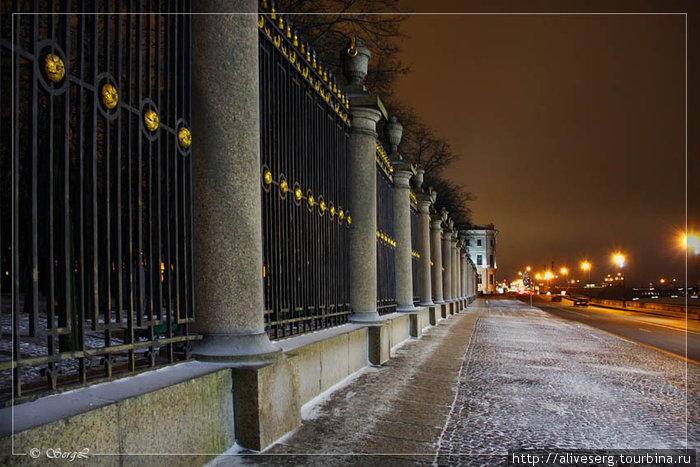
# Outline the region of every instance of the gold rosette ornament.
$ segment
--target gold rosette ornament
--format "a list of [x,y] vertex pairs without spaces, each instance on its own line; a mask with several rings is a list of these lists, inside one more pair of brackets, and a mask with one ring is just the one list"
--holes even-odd
[[65,75],[65,68],[63,60],[58,56],[54,54],[47,54],[45,58],[44,68],[47,76],[50,81],[54,82],[58,82],[62,80]]
[[107,109],[111,109],[115,108],[118,102],[118,93],[115,87],[111,84],[108,83],[103,85],[101,89],[102,101]]
[[154,132],[159,126],[159,118],[157,114],[154,110],[150,109],[145,112],[144,117],[144,122],[146,127],[149,131]]
[[187,128],[183,127],[181,127],[178,131],[178,139],[180,146],[184,149],[188,149],[191,145],[191,133]]

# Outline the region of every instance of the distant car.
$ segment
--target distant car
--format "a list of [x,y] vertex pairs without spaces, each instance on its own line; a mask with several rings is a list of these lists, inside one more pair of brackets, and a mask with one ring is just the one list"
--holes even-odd
[[551,301],[554,302],[561,302],[562,300],[562,299],[561,295],[553,295]]
[[588,306],[589,304],[590,303],[588,298],[586,297],[576,297],[574,300],[573,305],[576,306]]

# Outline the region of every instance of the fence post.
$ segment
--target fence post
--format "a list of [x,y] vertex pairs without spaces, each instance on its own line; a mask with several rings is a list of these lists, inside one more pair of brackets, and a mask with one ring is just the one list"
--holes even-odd
[[[443,257],[443,265],[445,269],[443,276],[443,289],[444,297],[446,302],[451,302],[453,298],[452,289],[452,244],[451,246],[452,231],[448,223],[443,231],[442,249]],[[450,310],[452,306],[450,303]]]
[[431,217],[431,258],[433,262],[432,275],[432,286],[434,293],[434,304],[444,304],[443,289],[442,253],[441,234],[442,217],[438,216]]
[[464,248],[462,249],[461,258],[462,282],[462,295],[464,299],[468,298],[467,289],[467,256],[466,249]]
[[397,150],[401,139],[403,128],[396,118],[392,116],[385,129],[387,138],[392,150],[390,157],[393,168],[393,212],[394,234],[396,242],[395,257],[396,299],[397,306],[396,310],[400,312],[407,312],[416,310],[413,304],[412,258],[411,231],[410,179],[414,175],[412,165],[404,160]]
[[349,214],[352,218],[349,234],[349,249],[348,254],[350,305],[353,311],[351,320],[358,322],[371,322],[380,320],[377,310],[377,256],[376,233],[377,228],[376,157],[377,122],[386,115],[386,111],[380,99],[370,94],[362,84],[367,72],[368,61],[371,56],[370,51],[358,40],[353,40],[349,48],[341,53],[344,74],[350,83],[346,88],[352,120],[349,148],[348,175]]
[[[260,154],[258,50],[257,16],[253,14],[206,14],[193,16],[193,58],[192,62],[193,116],[193,132],[197,141],[197,151],[194,157],[194,233],[195,285],[197,292],[197,330],[205,336],[193,351],[202,360],[246,361],[270,358],[281,353],[280,349],[272,345],[264,329],[263,307]],[[208,12],[230,11],[230,3],[220,0],[205,3],[199,6]],[[253,0],[238,1],[236,11],[257,12],[257,2]]]
[[461,256],[460,252],[461,246],[461,241],[458,237],[457,231],[456,230],[453,238],[454,254],[454,277],[455,291],[454,295],[457,300],[461,299],[462,295],[461,286],[461,273],[460,262]]
[[419,167],[415,178],[417,186],[416,189],[420,192],[416,195],[419,210],[418,217],[418,244],[420,280],[419,284],[420,288],[420,305],[431,307],[435,305],[432,298],[431,275],[431,243],[430,214],[429,210],[435,196],[434,191],[429,195],[422,190],[424,170]]
[[469,254],[467,251],[467,269],[468,267],[467,276],[467,294],[470,299],[475,295],[474,290],[474,268],[473,263]]
[[453,228],[452,233],[451,245],[452,259],[452,300],[455,302],[454,307],[456,312],[459,308],[459,268],[457,264],[457,230]]

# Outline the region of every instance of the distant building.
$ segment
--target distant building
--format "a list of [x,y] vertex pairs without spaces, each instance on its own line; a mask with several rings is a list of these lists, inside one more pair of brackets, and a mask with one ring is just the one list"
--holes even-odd
[[478,292],[487,293],[496,293],[497,278],[496,275],[497,269],[496,252],[496,248],[498,233],[493,224],[485,225],[473,225],[466,231],[467,245],[469,250],[469,254],[476,267],[477,273]]

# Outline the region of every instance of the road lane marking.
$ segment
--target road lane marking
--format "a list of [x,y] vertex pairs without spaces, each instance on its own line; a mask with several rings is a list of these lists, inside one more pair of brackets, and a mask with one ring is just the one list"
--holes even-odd
[[[628,336],[602,328],[587,322],[578,322],[593,329],[598,330],[622,339],[665,354],[672,357],[700,366],[700,361],[688,357],[682,354],[678,354],[668,350],[649,344]],[[574,312],[556,307],[551,307],[563,311],[590,317],[590,315],[585,315],[582,313]]]
[[[686,328],[672,326],[648,322],[643,318],[647,317],[640,317],[628,314],[619,314],[613,313],[612,316],[622,317],[627,318],[634,321],[643,323],[647,325],[655,326],[668,329],[695,335],[700,335],[700,332],[690,330]],[[592,317],[591,313],[587,315],[585,314],[576,312],[567,308],[561,308],[558,306],[553,306],[558,309],[588,317]],[[608,316],[612,314],[606,311],[610,309],[603,309],[599,311],[605,311],[604,315]],[[599,310],[595,307],[591,307],[595,313]],[[633,313],[631,312],[626,312],[623,310],[618,310],[627,313]],[[604,314],[602,313],[596,313],[599,314]]]
[[[646,319],[659,319],[653,313],[648,313],[654,316],[639,316],[634,313],[645,313],[643,312],[637,312],[630,310],[625,310],[614,308],[608,308],[593,306],[591,306],[594,312],[607,315],[611,314],[615,316],[623,316],[628,317],[633,320],[640,321],[650,325],[678,330],[685,331],[691,334],[700,335],[700,332],[690,330],[686,328],[653,323],[647,322]],[[667,316],[663,316],[662,319],[674,319],[673,317]],[[686,318],[675,318],[681,321],[686,321]],[[625,314],[614,313],[618,311]]]
[[639,330],[650,333],[653,331],[642,328],[638,328]]

